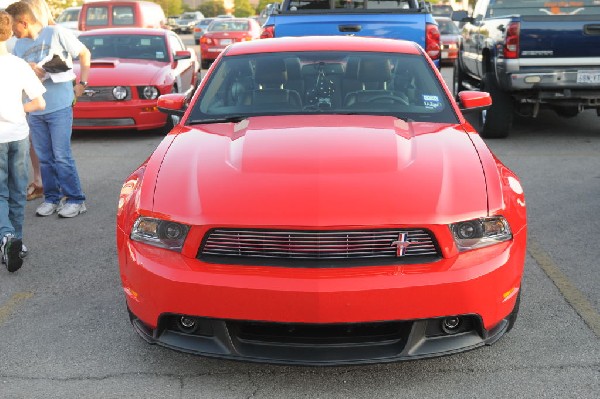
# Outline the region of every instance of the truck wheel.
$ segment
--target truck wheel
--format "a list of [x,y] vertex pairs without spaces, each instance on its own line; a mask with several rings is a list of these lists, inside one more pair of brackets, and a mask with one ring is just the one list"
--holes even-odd
[[559,116],[567,118],[571,118],[576,116],[579,114],[579,110],[577,106],[557,106],[553,108],[555,109],[554,110]]
[[481,90],[489,92],[492,98],[492,105],[483,115],[482,126],[479,133],[484,138],[504,138],[508,136],[513,120],[513,105],[511,97],[501,89],[497,83],[493,74],[489,72],[484,75],[481,86]]
[[460,66],[460,62],[458,58],[454,64],[453,73],[453,81],[452,88],[453,94],[456,99],[458,98],[458,92],[465,90],[464,82],[466,79],[466,75]]

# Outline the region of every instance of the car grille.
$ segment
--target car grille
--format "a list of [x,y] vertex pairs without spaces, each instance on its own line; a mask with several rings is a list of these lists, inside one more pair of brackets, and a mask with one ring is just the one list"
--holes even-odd
[[90,87],[86,88],[83,95],[77,98],[77,102],[88,102],[123,101],[129,100],[132,98],[130,89],[127,86],[127,97],[123,100],[116,100],[114,96],[112,91],[115,86],[109,86],[105,87]]
[[[338,267],[366,265],[433,262],[441,257],[438,247],[432,234],[424,229],[401,229],[338,231],[326,231],[239,229],[219,229],[209,230],[199,253],[198,259],[213,263],[261,264],[281,266],[324,267]],[[398,246],[406,247],[402,250],[398,250]]]

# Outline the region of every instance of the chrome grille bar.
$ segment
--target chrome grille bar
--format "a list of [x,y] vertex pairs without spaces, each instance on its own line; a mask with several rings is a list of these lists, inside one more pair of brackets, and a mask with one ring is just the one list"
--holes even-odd
[[[199,258],[209,257],[213,262],[217,258],[256,259],[264,259],[279,260],[283,263],[295,260],[352,260],[387,259],[402,263],[403,258],[423,257],[438,258],[440,255],[434,237],[428,230],[420,229],[368,230],[354,231],[286,231],[250,229],[212,229],[208,234],[199,253]],[[398,255],[397,246],[403,236],[406,247],[402,255]]]

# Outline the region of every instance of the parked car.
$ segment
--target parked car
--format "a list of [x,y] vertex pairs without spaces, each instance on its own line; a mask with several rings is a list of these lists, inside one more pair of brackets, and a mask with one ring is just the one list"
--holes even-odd
[[201,62],[202,68],[206,69],[230,43],[253,40],[260,38],[260,26],[256,21],[250,18],[228,18],[218,19],[212,21],[200,39]]
[[437,20],[437,17],[446,17],[451,18],[454,11],[452,6],[447,4],[432,4],[431,7],[431,11],[434,16]]
[[214,19],[212,18],[205,18],[196,23],[196,24],[193,29],[193,35],[195,44],[200,44],[200,39],[201,37],[205,32],[207,28]]
[[166,28],[166,18],[161,6],[156,3],[145,1],[123,0],[113,0],[111,1],[94,1],[83,3],[81,10],[78,25],[78,30],[83,31],[105,28],[118,27]]
[[442,52],[440,63],[447,65],[453,65],[458,55],[458,49],[460,37],[460,32],[457,26],[450,18],[444,17],[435,17],[440,33],[441,46]]
[[523,190],[517,177],[495,157],[463,115],[487,108],[491,103],[489,93],[462,91],[456,104],[432,61],[417,43],[388,39],[327,36],[286,38],[237,43],[228,47],[216,61],[191,100],[182,94],[161,95],[158,108],[184,117],[145,162],[126,179],[119,198],[116,238],[122,284],[133,327],[147,342],[190,353],[260,362],[325,365],[382,362],[445,355],[491,344],[512,328],[517,317],[526,249],[526,211]]
[[[112,28],[83,32],[78,38],[91,52],[91,66],[88,78],[88,85],[83,96],[79,97],[74,107],[73,128],[80,130],[100,130],[134,129],[141,130],[162,128],[168,131],[174,124],[173,118],[167,117],[156,108],[158,95],[176,92],[183,93],[193,89],[196,85],[198,66],[194,50],[184,46],[180,38],[170,30],[142,28]],[[74,71],[79,72],[77,63]]]
[[173,30],[177,33],[191,33],[196,23],[204,19],[204,15],[198,11],[194,11],[192,12],[185,12],[176,20],[176,24]]
[[82,6],[76,7],[69,7],[64,10],[63,11],[56,20],[57,24],[62,26],[73,31],[77,34],[79,33],[78,26],[78,22],[80,13]]

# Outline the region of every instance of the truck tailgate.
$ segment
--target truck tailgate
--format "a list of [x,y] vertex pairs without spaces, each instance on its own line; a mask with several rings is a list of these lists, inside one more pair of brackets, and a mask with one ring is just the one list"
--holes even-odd
[[[304,15],[295,15],[287,14],[271,16],[275,25],[275,37],[317,35],[315,36],[332,35],[348,35],[378,37],[415,41],[423,47],[425,43],[425,28],[426,18],[425,14],[387,14],[387,18],[382,18],[382,15],[374,14],[353,14],[334,14],[320,15],[316,14]],[[394,19],[394,15],[399,17]]]
[[556,15],[548,16],[522,16],[520,30],[520,53],[522,58],[549,58],[600,57],[600,15]]

